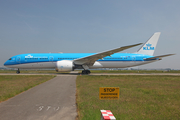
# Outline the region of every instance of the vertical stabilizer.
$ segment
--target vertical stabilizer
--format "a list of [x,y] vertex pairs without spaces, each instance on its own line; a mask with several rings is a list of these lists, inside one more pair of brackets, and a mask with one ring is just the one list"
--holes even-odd
[[155,32],[157,33],[153,33],[155,34],[144,44],[143,45],[138,51],[137,53],[140,54],[150,55],[153,56],[157,43],[160,35],[160,32]]

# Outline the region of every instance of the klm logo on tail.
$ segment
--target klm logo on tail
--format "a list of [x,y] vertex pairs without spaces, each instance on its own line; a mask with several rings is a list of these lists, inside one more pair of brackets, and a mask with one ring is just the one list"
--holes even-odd
[[144,49],[142,50],[155,50],[155,48],[154,47],[150,47],[153,45],[149,43],[145,45],[147,46],[142,48]]

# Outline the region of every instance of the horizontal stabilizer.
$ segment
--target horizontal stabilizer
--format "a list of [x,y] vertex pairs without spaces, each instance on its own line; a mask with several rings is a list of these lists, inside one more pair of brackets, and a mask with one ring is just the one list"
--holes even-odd
[[158,58],[160,60],[164,57],[171,56],[172,55],[176,55],[174,54],[166,54],[168,55],[164,55],[152,57],[144,59],[145,60],[154,60]]

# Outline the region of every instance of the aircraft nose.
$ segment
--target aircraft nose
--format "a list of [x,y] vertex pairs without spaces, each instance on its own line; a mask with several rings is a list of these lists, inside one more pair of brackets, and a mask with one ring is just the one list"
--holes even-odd
[[8,65],[7,60],[4,64],[4,66],[7,66]]

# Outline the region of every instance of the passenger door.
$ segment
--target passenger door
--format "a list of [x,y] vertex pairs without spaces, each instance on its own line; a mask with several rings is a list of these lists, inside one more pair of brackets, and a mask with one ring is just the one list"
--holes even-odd
[[53,56],[49,56],[49,61],[53,61],[54,57]]
[[21,56],[17,56],[16,61],[17,63],[21,63]]

